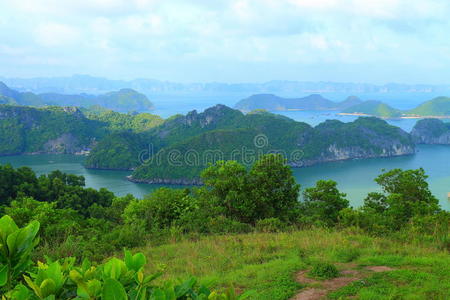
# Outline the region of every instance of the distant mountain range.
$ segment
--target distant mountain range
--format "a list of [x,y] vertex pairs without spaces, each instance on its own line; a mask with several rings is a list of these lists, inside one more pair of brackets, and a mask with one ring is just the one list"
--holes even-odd
[[0,77],[1,81],[21,91],[30,91],[36,93],[43,93],[54,92],[66,94],[79,93],[99,94],[124,88],[130,88],[146,94],[199,95],[211,94],[215,95],[220,94],[246,95],[264,93],[271,93],[280,95],[321,94],[335,93],[360,95],[361,94],[417,93],[436,94],[450,94],[450,85],[434,85],[416,84],[412,85],[391,83],[392,84],[379,85],[364,83],[313,82],[288,81],[278,80],[261,83],[220,83],[216,82],[206,83],[181,83],[148,79],[120,80],[114,80],[84,75],[75,75],[68,77],[34,78],[12,78]]
[[313,94],[309,96],[301,98],[285,98],[270,94],[257,94],[241,100],[235,106],[235,108],[245,112],[261,109],[272,111],[294,110],[317,111],[325,110],[326,111],[338,111],[343,114],[373,116],[384,118],[392,118],[439,117],[450,117],[450,97],[438,97],[425,102],[413,109],[409,110],[400,110],[392,107],[384,102],[372,100],[364,101],[355,96],[351,96],[341,102],[335,102],[325,98],[318,94]]
[[20,92],[10,88],[2,82],[0,82],[0,104],[35,106],[46,106],[50,105],[57,106],[70,106],[85,107],[100,106],[112,110],[125,112],[132,111],[148,111],[154,109],[153,105],[144,94],[139,93],[132,89],[121,89],[118,91],[110,92],[98,95],[82,94],[73,94],[71,95],[55,93],[48,93],[36,94],[32,92]]

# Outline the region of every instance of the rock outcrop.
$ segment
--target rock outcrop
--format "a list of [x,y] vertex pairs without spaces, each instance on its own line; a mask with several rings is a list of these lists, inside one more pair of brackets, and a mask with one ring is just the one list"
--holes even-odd
[[411,132],[411,135],[416,144],[439,144],[450,145],[450,124],[438,119],[425,119],[418,121]]

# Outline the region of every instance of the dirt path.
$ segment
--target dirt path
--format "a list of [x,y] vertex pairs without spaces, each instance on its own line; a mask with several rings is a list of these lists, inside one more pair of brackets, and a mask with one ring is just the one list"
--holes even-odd
[[350,284],[351,283],[362,279],[368,276],[373,272],[384,272],[393,270],[392,268],[385,266],[371,266],[359,270],[353,269],[357,266],[351,265],[346,265],[346,268],[340,272],[341,276],[339,277],[327,280],[318,280],[307,277],[307,271],[300,271],[296,276],[296,280],[300,283],[308,285],[308,286],[290,300],[318,300],[323,298],[331,292]]

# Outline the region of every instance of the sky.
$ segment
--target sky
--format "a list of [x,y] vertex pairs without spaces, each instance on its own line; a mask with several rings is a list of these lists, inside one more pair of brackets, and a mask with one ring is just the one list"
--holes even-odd
[[0,77],[47,77],[86,74],[117,79],[149,78],[185,82],[260,82],[273,80],[323,81],[383,83],[395,82],[404,83],[450,84],[450,1],[446,0],[13,0],[0,0]]

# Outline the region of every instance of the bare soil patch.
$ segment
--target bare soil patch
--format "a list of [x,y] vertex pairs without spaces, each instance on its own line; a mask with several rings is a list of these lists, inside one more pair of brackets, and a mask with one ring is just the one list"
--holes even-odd
[[311,286],[306,288],[301,291],[290,300],[317,300],[322,299],[329,293],[350,284],[351,283],[362,279],[368,276],[373,272],[385,272],[395,270],[386,266],[369,266],[359,270],[355,269],[356,265],[352,264],[346,264],[344,269],[340,272],[341,277],[325,280],[319,280],[307,277],[308,270],[297,272],[296,278],[297,282]]

